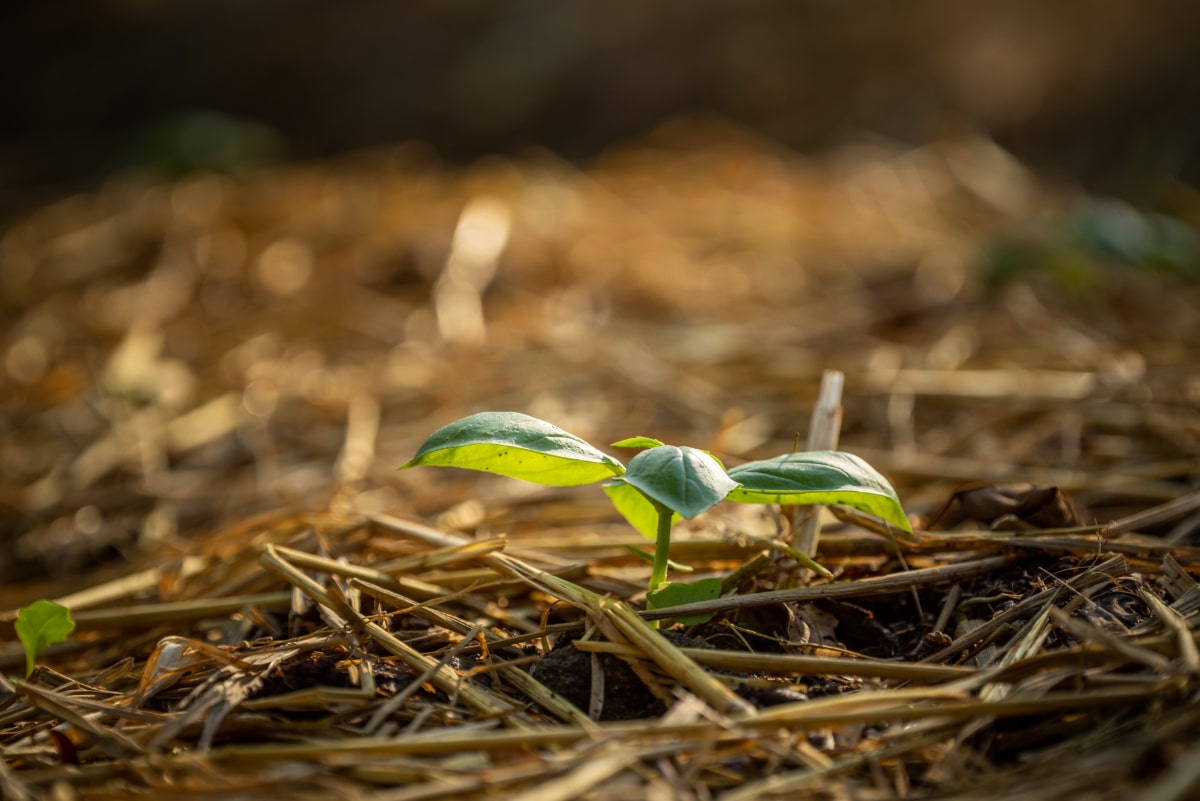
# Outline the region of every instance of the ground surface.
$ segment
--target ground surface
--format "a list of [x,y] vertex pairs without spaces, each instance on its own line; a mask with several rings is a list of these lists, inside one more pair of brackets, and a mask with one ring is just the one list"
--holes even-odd
[[[806,160],[723,127],[674,126],[580,170],[546,156],[448,169],[414,146],[229,178],[199,173],[172,183],[127,176],[12,221],[0,241],[4,390],[0,399],[0,610],[51,597],[72,607],[78,632],[46,653],[29,683],[0,685],[0,784],[7,798],[60,792],[82,797],[479,797],[824,797],[1183,798],[1196,780],[1200,735],[1195,634],[1200,423],[1200,285],[1194,229],[1050,186],[983,140],[952,140],[912,151],[873,143]],[[841,447],[864,456],[893,481],[918,531],[899,545],[870,521],[823,514],[820,558],[836,578],[806,584],[772,542],[784,524],[768,510],[722,507],[679,528],[674,557],[730,585],[713,621],[665,639],[635,619],[648,569],[623,546],[644,545],[593,487],[552,491],[492,476],[430,468],[395,473],[437,426],[480,409],[526,411],[600,444],[639,434],[709,448],[729,464],[790,451],[804,431],[825,369],[846,373]],[[25,662],[6,615],[0,667],[13,680]],[[1176,212],[1195,221],[1200,204],[1181,188]]]

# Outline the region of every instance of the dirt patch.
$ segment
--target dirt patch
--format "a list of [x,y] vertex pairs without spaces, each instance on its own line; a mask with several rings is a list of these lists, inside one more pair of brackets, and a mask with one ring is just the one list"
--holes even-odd
[[[577,650],[574,646],[575,637],[562,637],[551,650],[530,667],[530,675],[583,710],[588,710],[597,720],[627,720],[660,717],[665,711],[667,706],[646,687],[624,660],[609,654],[592,654]],[[593,684],[593,670],[596,666],[602,672],[602,681]],[[691,640],[694,645],[704,641]],[[599,697],[593,702],[593,693]]]

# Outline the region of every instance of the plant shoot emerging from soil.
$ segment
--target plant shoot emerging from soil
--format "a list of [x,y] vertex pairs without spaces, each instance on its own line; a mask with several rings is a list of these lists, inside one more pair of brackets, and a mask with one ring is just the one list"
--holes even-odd
[[73,632],[75,625],[67,608],[54,602],[46,600],[38,600],[27,606],[20,609],[14,627],[20,641],[24,647],[26,659],[26,678],[33,673],[36,657],[47,647],[64,640]]
[[[613,443],[614,447],[645,448],[626,465],[570,433],[539,419],[515,412],[483,412],[454,421],[433,433],[401,469],[425,465],[450,466],[489,472],[551,486],[572,486],[607,481],[602,487],[620,513],[639,532],[655,541],[647,598],[648,608],[662,608],[718,597],[722,584],[716,577],[689,583],[668,582],[670,531],[677,518],[692,519],[725,499],[741,503],[795,505],[830,504],[847,506],[872,514],[908,533],[912,531],[894,489],[878,472],[858,457],[837,450],[791,453],[765,460],[749,462],[728,470],[711,454],[691,447],[667,445],[650,437],[636,437]],[[823,567],[808,559],[808,566],[828,576]]]

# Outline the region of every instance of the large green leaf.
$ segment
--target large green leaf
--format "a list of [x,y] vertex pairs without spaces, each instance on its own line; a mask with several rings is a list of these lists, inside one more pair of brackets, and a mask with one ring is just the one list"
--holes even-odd
[[812,451],[787,454],[770,459],[751,462],[732,468],[728,475],[741,485],[729,494],[729,500],[744,503],[772,503],[787,505],[828,504],[846,506],[874,515],[907,532],[912,530],[895,491],[883,476],[858,456],[839,451]]
[[48,646],[66,639],[76,627],[67,608],[49,600],[38,600],[20,609],[14,627],[15,631],[25,650],[27,676],[32,674],[36,657]]
[[524,414],[512,412],[485,412],[462,418],[434,432],[422,445],[414,458],[398,469],[426,465],[451,466],[489,472],[551,486],[572,486],[591,483],[623,474],[624,468],[621,463],[579,438],[547,422]]
[[688,447],[663,445],[641,452],[631,460],[622,479],[652,500],[689,519],[709,509],[725,497],[737,484],[723,469],[715,458],[701,450]]

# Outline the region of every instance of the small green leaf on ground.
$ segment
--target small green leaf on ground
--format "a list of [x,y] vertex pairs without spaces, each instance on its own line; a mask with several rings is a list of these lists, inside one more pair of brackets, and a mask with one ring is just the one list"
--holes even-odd
[[581,439],[545,421],[516,412],[484,412],[460,419],[434,432],[422,445],[414,458],[398,469],[403,469],[423,465],[450,466],[489,472],[550,486],[572,486],[592,483],[623,474],[624,465]]
[[729,494],[729,500],[745,503],[774,503],[786,505],[828,504],[846,506],[874,515],[908,533],[912,530],[895,491],[883,476],[858,456],[839,451],[812,451],[793,453],[765,460],[746,463],[729,470],[729,476],[741,485]]
[[66,639],[76,627],[66,607],[48,600],[38,600],[28,606],[21,608],[14,626],[17,635],[24,647],[26,656],[26,677],[33,672],[36,657],[48,646]]
[[[722,584],[719,578],[706,578],[690,583],[670,582],[647,593],[647,609],[663,609],[690,603],[712,600],[720,596]],[[675,619],[685,625],[694,625],[706,622],[713,617],[713,612],[695,615],[686,615]]]

